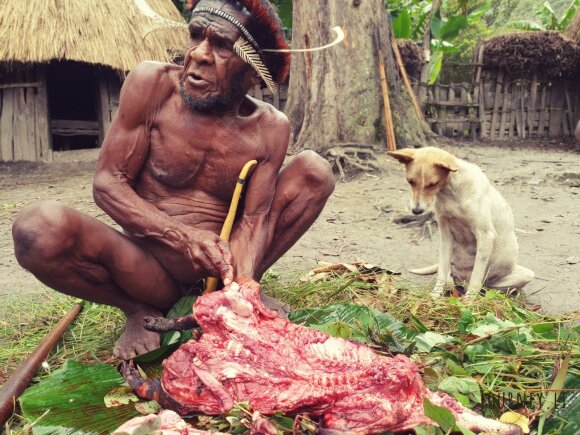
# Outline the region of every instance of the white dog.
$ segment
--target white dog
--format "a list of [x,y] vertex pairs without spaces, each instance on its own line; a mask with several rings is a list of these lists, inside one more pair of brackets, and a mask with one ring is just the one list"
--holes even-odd
[[406,165],[407,179],[412,189],[411,209],[414,214],[421,214],[433,205],[441,236],[438,265],[411,271],[420,274],[437,273],[437,281],[433,291],[439,295],[444,292],[446,284],[453,281],[468,283],[466,296],[477,295],[482,286],[499,289],[520,289],[534,278],[534,272],[517,264],[518,246],[514,230],[514,218],[510,207],[502,196],[491,184],[479,167],[460,159],[441,149],[427,147],[419,149],[406,149],[387,153]]

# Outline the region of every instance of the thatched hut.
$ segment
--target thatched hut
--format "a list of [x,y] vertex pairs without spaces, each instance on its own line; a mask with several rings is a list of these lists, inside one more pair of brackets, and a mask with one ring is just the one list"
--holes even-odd
[[[151,22],[138,11],[133,0],[104,0],[94,3],[77,0],[28,0],[24,1],[0,1],[0,161],[23,161],[50,160],[59,151],[98,148],[117,108],[121,83],[125,74],[142,60],[169,60],[169,50],[184,47],[186,33],[173,30],[152,33],[144,39],[143,35]],[[175,20],[182,19],[171,0],[147,0],[152,8],[163,16]]]
[[[573,136],[580,113],[580,44],[568,35],[563,35],[558,32],[548,31],[546,32],[523,32],[501,35],[485,40],[478,51],[479,102],[481,135],[485,137],[509,138],[516,137],[528,138],[535,137],[568,138]],[[577,15],[575,22],[577,31],[580,24],[580,19]]]

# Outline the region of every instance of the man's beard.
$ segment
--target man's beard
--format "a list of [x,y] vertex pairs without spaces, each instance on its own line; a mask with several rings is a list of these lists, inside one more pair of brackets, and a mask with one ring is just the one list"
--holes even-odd
[[206,111],[221,111],[226,109],[231,106],[232,100],[230,96],[221,94],[203,98],[196,98],[187,94],[185,90],[184,82],[183,79],[180,83],[180,94],[187,106],[193,110]]

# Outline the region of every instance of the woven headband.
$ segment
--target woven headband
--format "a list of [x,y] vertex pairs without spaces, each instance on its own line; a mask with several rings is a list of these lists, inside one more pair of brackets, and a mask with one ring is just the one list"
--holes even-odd
[[206,12],[220,17],[228,21],[232,24],[237,27],[247,41],[260,53],[262,51],[257,42],[251,34],[243,24],[233,16],[221,10],[209,7],[199,7],[194,9],[193,13]]

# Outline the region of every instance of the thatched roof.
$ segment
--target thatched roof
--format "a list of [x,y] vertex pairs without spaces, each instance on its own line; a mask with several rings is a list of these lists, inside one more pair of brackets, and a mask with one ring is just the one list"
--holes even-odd
[[565,32],[565,35],[576,42],[578,44],[580,44],[580,9],[578,9],[574,18],[570,23],[567,28]]
[[560,33],[552,31],[544,32],[521,32],[502,35],[490,38],[484,41],[484,48],[483,63],[485,68],[504,68],[511,77],[531,77],[534,73],[550,78],[576,78],[580,70],[580,46]]
[[[144,60],[168,60],[167,49],[185,47],[187,33],[182,30],[164,30],[152,33],[143,39],[143,35],[150,21],[139,12],[133,0],[100,0],[96,1],[68,0],[0,0],[0,62],[37,63],[45,63],[54,59],[78,61],[109,66],[117,70],[125,72],[131,70],[135,65]],[[183,19],[170,0],[147,0],[150,6],[158,13],[164,17],[178,21]]]

